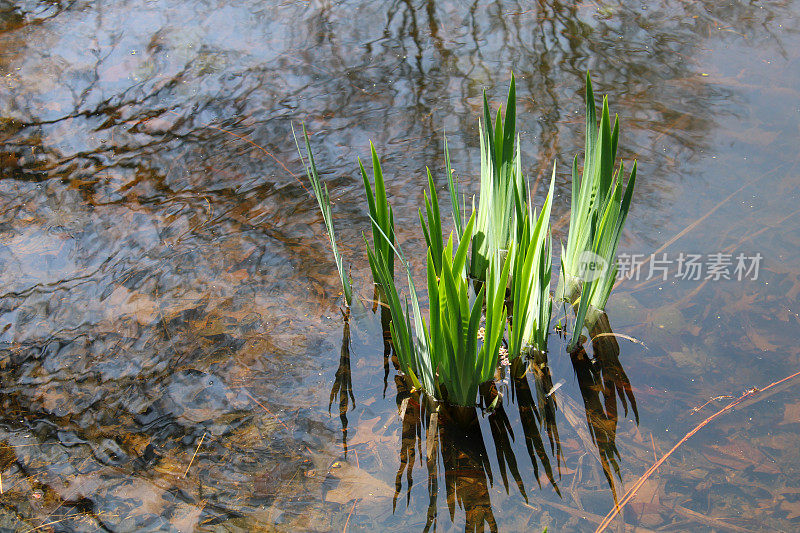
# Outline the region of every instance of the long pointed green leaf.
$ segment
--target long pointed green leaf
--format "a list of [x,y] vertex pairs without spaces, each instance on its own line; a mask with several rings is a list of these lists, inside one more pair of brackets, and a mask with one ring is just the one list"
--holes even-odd
[[313,191],[321,212],[323,219],[329,238],[331,248],[342,285],[344,298],[347,306],[350,306],[352,301],[352,290],[350,278],[344,267],[342,258],[339,252],[334,231],[329,195],[327,187],[322,185],[319,176],[311,148],[307,132],[304,124],[302,125],[306,151],[309,161],[308,167],[303,158],[293,127],[292,128],[293,135],[298,152],[312,186]]
[[444,140],[445,168],[447,176],[449,192],[451,203],[451,208],[456,230],[459,240],[461,240],[463,232],[463,221],[458,202],[459,192],[458,185],[453,175],[453,171],[451,167],[451,162],[447,139],[445,133]]

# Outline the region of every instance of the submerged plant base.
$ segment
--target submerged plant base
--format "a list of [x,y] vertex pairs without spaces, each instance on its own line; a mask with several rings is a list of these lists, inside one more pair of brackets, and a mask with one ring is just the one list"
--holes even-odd
[[524,352],[523,357],[519,357],[510,362],[510,374],[513,379],[518,379],[522,378],[528,373],[532,372],[534,367],[541,368],[546,366],[548,361],[547,353],[530,347],[528,351]]
[[580,295],[583,282],[579,277],[571,275],[562,271],[562,275],[559,279],[555,293],[554,299],[557,301],[564,301],[570,303],[575,303]]
[[585,335],[580,335],[579,337],[573,345],[567,345],[567,352],[571,355],[579,352],[584,349],[583,346],[588,340]]
[[529,363],[526,359],[522,357],[518,357],[511,362],[510,369],[510,374],[513,379],[520,379],[525,376],[529,369]]
[[[438,400],[421,390],[413,388],[410,380],[397,374],[395,381],[399,390],[403,391],[404,396],[424,408],[427,413],[436,414],[436,425],[456,427],[465,430],[469,430],[479,425],[478,410],[488,409],[477,405],[464,406]],[[480,396],[483,400],[484,405],[491,411],[499,406],[501,398],[493,381],[488,381],[480,385]],[[523,361],[521,368],[524,376],[525,365]],[[405,407],[401,407],[401,418],[404,413]],[[434,427],[433,433],[437,432]]]
[[[478,405],[463,406],[446,401],[438,400],[422,390],[415,388],[410,376],[399,373],[394,377],[399,389],[404,390],[430,413],[438,413],[438,423],[443,424],[452,423],[459,427],[466,429],[478,422],[477,414]],[[493,381],[488,381],[480,385],[480,393],[483,398],[497,397]]]
[[618,359],[620,352],[620,347],[616,337],[611,328],[608,316],[604,311],[599,316],[590,330],[590,337],[594,352],[599,353],[611,358]]
[[466,429],[478,425],[477,407],[470,407],[460,406],[443,402],[438,402],[439,412],[441,415],[440,424],[446,424],[451,422],[460,427]]
[[602,309],[597,308],[591,304],[589,304],[585,320],[585,326],[590,333],[590,337],[594,337],[594,331],[596,327],[600,329],[599,333],[603,333],[611,331],[607,315]]
[[398,391],[402,391],[401,395],[405,396],[405,400],[400,405],[400,417],[405,416],[405,410],[410,402],[418,405],[426,412],[434,416],[431,421],[432,425],[429,429],[432,434],[437,434],[439,425],[445,426],[452,425],[464,429],[468,429],[478,425],[478,405],[469,406],[457,405],[447,402],[440,401],[421,390],[412,388],[410,379],[404,379],[400,376],[394,376]]

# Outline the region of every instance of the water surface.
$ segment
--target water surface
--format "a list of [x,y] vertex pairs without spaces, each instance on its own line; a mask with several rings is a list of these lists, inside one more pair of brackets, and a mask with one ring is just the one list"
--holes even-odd
[[[378,530],[467,529],[591,531],[631,484],[682,436],[730,399],[721,398],[692,413],[710,398],[739,395],[800,370],[797,333],[800,314],[797,140],[800,129],[799,6],[793,2],[734,3],[665,1],[579,4],[503,2],[137,2],[6,2],[0,6],[0,391],[0,528],[12,530]],[[627,254],[762,254],[758,280],[680,280],[674,263],[666,278],[627,280],[618,287],[607,306],[612,329],[641,343],[619,339],[619,361],[590,346],[585,357],[569,357],[559,336],[552,334],[549,373],[501,384],[502,409],[482,414],[466,433],[443,424],[431,432],[426,411],[396,383],[371,306],[344,323],[338,281],[315,202],[304,182],[290,127],[304,121],[332,197],[338,236],[361,298],[373,297],[360,233],[369,229],[356,157],[368,157],[370,139],[380,152],[402,244],[410,256],[423,252],[416,220],[428,165],[444,188],[442,148],[445,132],[463,189],[478,190],[478,118],[484,88],[494,106],[503,101],[512,70],[516,77],[525,174],[537,185],[557,163],[556,240],[566,238],[571,159],[583,147],[583,78],[587,69],[622,121],[621,154],[640,163],[636,197],[620,251]],[[681,447],[639,492],[618,521],[630,530],[793,531],[800,527],[799,393],[791,381],[719,418]]]

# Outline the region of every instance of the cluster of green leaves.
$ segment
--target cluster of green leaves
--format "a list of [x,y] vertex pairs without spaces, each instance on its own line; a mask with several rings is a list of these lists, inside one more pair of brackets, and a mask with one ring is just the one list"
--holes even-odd
[[522,174],[518,135],[516,133],[516,108],[515,81],[512,75],[506,106],[505,118],[500,107],[493,126],[487,98],[484,91],[483,110],[483,121],[480,125],[480,148],[481,154],[480,179],[480,193],[477,211],[476,231],[473,237],[470,274],[477,279],[484,280],[492,256],[507,253],[516,234],[516,229],[523,217],[524,203],[527,197],[527,188]]
[[[427,247],[427,288],[430,308],[426,322],[409,264],[396,241],[393,212],[388,200],[380,161],[371,143],[374,189],[363,165],[359,160],[372,226],[372,243],[364,237],[373,278],[390,313],[389,329],[401,369],[414,387],[437,399],[463,406],[474,405],[479,385],[493,378],[510,314],[512,321],[508,337],[509,359],[546,350],[552,307],[550,284],[552,271],[550,221],[556,167],[540,214],[533,210],[528,187],[522,175],[519,139],[516,130],[515,82],[512,75],[504,117],[500,108],[493,123],[484,92],[483,120],[480,124],[481,174],[479,205],[465,224],[458,202],[458,187],[451,168],[448,147],[445,139],[445,164],[456,238],[451,234],[445,244],[436,186],[428,168],[428,190],[424,193],[425,214],[419,209],[419,217]],[[612,127],[605,98],[599,128],[590,77],[586,78],[586,154],[582,176],[578,176],[577,155],[572,165],[572,210],[567,247],[562,249],[562,274],[556,296],[576,304],[577,324],[569,347],[573,349],[585,322],[590,327],[607,302],[616,274],[616,251],[631,201],[636,174],[635,161],[627,187],[622,187],[623,165],[614,171],[619,131],[618,118]],[[321,186],[306,135],[310,166],[306,168],[325,221],[348,305],[352,296],[349,278],[345,275],[333,233],[327,189]],[[580,271],[587,251],[611,265],[598,280]],[[406,274],[409,297],[402,297],[394,278],[395,255]],[[506,303],[506,289],[510,290],[510,303]]]
[[518,227],[518,232],[509,255],[512,259],[511,315],[512,321],[509,338],[509,359],[513,360],[523,354],[528,354],[533,350],[543,353],[547,351],[547,339],[552,309],[552,300],[550,296],[551,266],[551,242],[549,223],[555,177],[555,166],[554,166],[548,194],[538,218],[529,201],[522,223]]
[[[415,389],[423,390],[434,398],[442,398],[435,379],[436,368],[428,349],[428,345],[425,341],[425,328],[419,304],[419,300],[410,267],[397,246],[390,245],[392,255],[397,254],[407,275],[409,292],[413,311],[409,309],[408,300],[401,300],[394,278],[387,265],[387,260],[380,248],[372,248],[364,237],[367,249],[369,264],[375,276],[375,282],[382,287],[385,301],[391,312],[390,333],[401,371],[408,377]],[[388,237],[378,225],[377,232],[388,242]]]
[[[577,154],[573,161],[571,214],[567,248],[562,250],[562,276],[556,293],[556,297],[574,303],[578,297],[575,327],[569,349],[576,348],[581,329],[586,325],[590,330],[603,310],[613,288],[617,273],[616,254],[621,234],[630,206],[636,178],[636,160],[633,166],[627,185],[623,187],[624,166],[621,162],[619,168],[614,171],[619,133],[619,121],[616,115],[612,129],[609,112],[607,97],[604,97],[600,124],[598,128],[593,90],[590,77],[587,72],[586,85],[586,141],[584,166],[582,176],[578,179]],[[599,276],[595,271],[587,270],[589,266],[602,267]]]
[[[427,276],[430,304],[429,323],[426,333],[428,348],[436,363],[442,396],[452,403],[464,406],[473,405],[478,392],[479,384],[491,380],[497,367],[499,350],[505,332],[506,314],[504,299],[510,264],[507,260],[501,269],[497,256],[489,265],[486,281],[476,295],[466,272],[467,251],[474,221],[474,214],[466,226],[464,235],[453,256],[453,240],[452,233],[441,255],[441,272],[437,277],[436,262],[430,247],[427,256]],[[485,301],[485,332],[483,342],[479,347],[479,332]]]
[[[465,227],[460,243],[455,247],[452,233],[437,258],[431,245],[427,252],[427,285],[430,308],[427,324],[421,312],[418,295],[410,268],[398,246],[392,246],[407,274],[411,305],[404,305],[379,251],[367,245],[370,264],[378,274],[377,282],[382,285],[392,316],[390,330],[401,369],[410,379],[414,387],[421,389],[434,398],[463,406],[473,406],[481,383],[491,380],[498,365],[499,350],[504,336],[507,316],[504,301],[510,266],[509,259],[502,266],[495,256],[487,269],[487,280],[476,294],[467,275],[466,261],[475,221],[474,211]],[[485,322],[483,342],[478,338],[485,307]]]
[[438,202],[438,198],[433,178],[429,169],[426,168],[428,180],[428,191],[424,192],[424,198],[427,220],[423,218],[421,208],[419,211],[419,216],[420,222],[429,253],[432,254],[436,269],[436,275],[440,276],[442,265],[441,257],[444,249],[444,245],[441,218]]

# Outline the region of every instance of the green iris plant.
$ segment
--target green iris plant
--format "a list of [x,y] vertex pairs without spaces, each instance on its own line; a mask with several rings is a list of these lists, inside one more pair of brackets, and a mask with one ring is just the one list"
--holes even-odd
[[[506,341],[510,359],[546,353],[553,299],[550,293],[552,270],[552,240],[550,226],[556,171],[554,166],[547,195],[540,212],[534,210],[527,182],[523,179],[519,137],[516,130],[515,82],[512,74],[505,110],[499,108],[493,121],[485,92],[483,102],[483,119],[479,122],[481,159],[479,201],[465,222],[466,206],[460,209],[458,184],[453,172],[446,138],[444,142],[445,167],[454,230],[445,241],[436,183],[430,169],[426,169],[428,187],[418,213],[426,246],[426,286],[430,310],[425,317],[409,263],[396,239],[393,209],[388,200],[383,172],[374,146],[370,143],[372,162],[372,178],[358,160],[372,227],[371,242],[364,236],[370,268],[386,310],[386,322],[400,369],[414,388],[437,400],[465,407],[474,406],[480,385],[494,378],[501,348]],[[562,245],[561,272],[555,296],[573,304],[577,318],[568,349],[575,350],[584,326],[591,329],[602,314],[616,279],[616,253],[631,203],[636,177],[636,161],[625,186],[623,164],[615,171],[619,128],[618,118],[611,122],[606,97],[598,120],[591,80],[586,74],[586,139],[584,167],[579,175],[577,155],[573,161],[570,223],[566,249]],[[309,162],[306,170],[325,223],[347,303],[351,302],[353,292],[336,244],[328,192],[320,181],[305,129],[303,131]],[[405,273],[408,294],[402,297],[394,275],[395,257]]]
[[547,337],[552,309],[552,301],[550,295],[551,267],[551,242],[549,224],[555,178],[555,166],[554,166],[548,194],[539,216],[532,210],[530,201],[523,220],[519,227],[519,235],[515,241],[509,254],[513,259],[511,290],[511,306],[512,324],[509,339],[509,359],[513,360],[524,354],[529,354],[534,351],[541,353],[547,352]]
[[[498,109],[493,127],[488,101],[484,92],[483,122],[480,126],[480,148],[481,156],[480,179],[480,192],[475,233],[473,237],[470,273],[473,277],[483,281],[492,256],[498,254],[506,254],[516,233],[516,226],[521,221],[524,202],[527,196],[526,185],[522,176],[518,137],[516,133],[516,108],[515,81],[512,75],[506,106],[505,116],[502,115],[502,108]],[[455,200],[451,197],[451,202],[455,205]]]
[[305,126],[303,125],[303,134],[306,152],[308,156],[308,164],[304,161],[296,136],[293,129],[294,139],[308,178],[312,185],[312,189],[319,206],[329,238],[332,251],[342,285],[344,298],[347,306],[350,307],[352,300],[352,288],[349,274],[345,272],[342,258],[338,250],[333,224],[331,209],[331,205],[327,186],[321,183],[309,142]]
[[[393,278],[394,272],[394,255],[391,248],[395,241],[394,214],[387,197],[384,178],[378,155],[371,141],[370,146],[373,170],[374,191],[370,183],[367,173],[360,159],[358,161],[368,204],[369,214],[372,221],[372,227],[373,245],[377,253],[376,259],[380,258],[386,262],[387,271]],[[376,270],[372,268],[374,282],[378,284],[378,276]],[[383,234],[387,238],[379,237],[379,233]]]
[[603,311],[614,285],[617,270],[616,255],[623,227],[630,208],[636,177],[637,164],[635,160],[626,187],[622,185],[624,164],[614,171],[619,133],[619,122],[616,116],[612,128],[609,114],[607,97],[604,98],[599,128],[597,127],[594,97],[590,78],[587,73],[586,86],[586,142],[584,168],[580,181],[578,175],[577,155],[573,161],[572,178],[572,195],[569,234],[566,250],[562,248],[562,274],[555,297],[575,304],[577,308],[577,318],[570,346],[573,350],[578,341],[581,329],[586,325],[590,330]]
[[[504,300],[510,265],[508,259],[501,265],[498,257],[493,257],[487,269],[487,280],[476,295],[466,272],[466,260],[475,220],[474,212],[466,226],[460,242],[455,248],[452,233],[443,249],[439,261],[435,260],[433,249],[429,247],[427,253],[427,284],[430,309],[427,324],[420,310],[419,299],[409,266],[398,247],[393,247],[407,273],[411,307],[402,303],[395,284],[382,264],[377,251],[368,246],[369,260],[378,270],[392,315],[391,333],[401,369],[410,379],[413,386],[422,389],[434,398],[462,406],[474,406],[480,384],[492,379],[498,363],[499,351],[505,333],[506,315]],[[485,324],[482,344],[478,338],[485,304]]]

